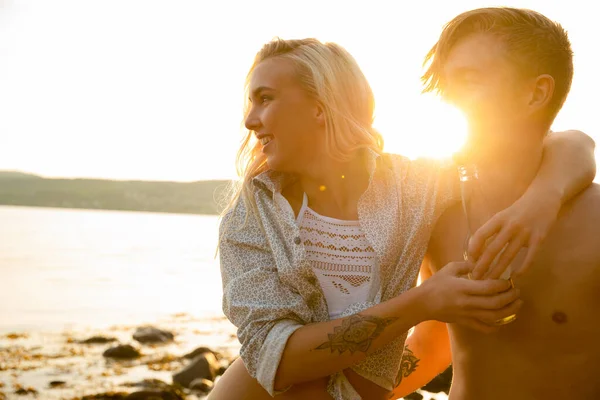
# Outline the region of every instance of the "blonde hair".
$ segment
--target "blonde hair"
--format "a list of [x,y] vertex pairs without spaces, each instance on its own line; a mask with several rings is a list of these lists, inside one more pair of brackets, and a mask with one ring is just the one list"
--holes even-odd
[[455,44],[460,40],[473,33],[489,33],[501,39],[506,47],[509,58],[523,76],[534,77],[543,74],[550,74],[555,82],[555,90],[547,109],[548,119],[553,120],[561,108],[570,90],[573,74],[573,54],[567,33],[561,25],[532,10],[506,7],[491,7],[476,9],[462,13],[446,24],[437,43],[432,47],[425,59],[424,65],[430,64],[422,78],[425,92],[436,92],[443,95],[445,88],[442,72],[446,59]]
[[[334,159],[341,161],[348,161],[358,149],[370,148],[378,152],[383,151],[383,138],[373,127],[374,98],[370,85],[353,57],[340,45],[333,43],[322,43],[316,39],[284,40],[277,38],[263,46],[256,55],[246,79],[244,119],[251,109],[248,99],[250,79],[254,70],[261,62],[275,57],[288,60],[293,63],[298,81],[309,96],[317,101],[322,108],[326,117],[325,132],[325,152]],[[252,131],[248,131],[243,140],[237,154],[236,164],[238,175],[241,180],[233,185],[230,191],[230,199],[223,216],[241,199],[246,202],[247,210],[257,210],[253,195],[252,179],[268,169],[266,157],[263,153],[261,144],[255,139]]]

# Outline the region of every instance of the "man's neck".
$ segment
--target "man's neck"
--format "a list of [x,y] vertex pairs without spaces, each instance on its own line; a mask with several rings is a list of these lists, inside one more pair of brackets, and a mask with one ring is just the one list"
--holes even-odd
[[539,140],[537,134],[531,131],[518,135],[511,134],[513,138],[518,137],[523,138],[517,141],[513,140],[512,143],[499,141],[480,146],[472,157],[473,161],[477,166],[483,189],[495,209],[504,209],[516,201],[528,188],[536,176],[541,165],[543,153],[543,142]]

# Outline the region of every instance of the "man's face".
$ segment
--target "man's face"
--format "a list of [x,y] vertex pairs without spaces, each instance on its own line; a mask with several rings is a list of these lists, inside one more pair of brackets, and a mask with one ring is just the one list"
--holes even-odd
[[443,92],[444,99],[460,109],[465,115],[469,124],[470,140],[475,140],[479,143],[510,139],[506,137],[491,137],[498,134],[507,135],[526,118],[529,112],[527,106],[529,101],[528,94],[524,79],[518,76],[516,67],[511,64],[502,41],[493,35],[485,33],[474,33],[458,41],[451,50],[445,63],[442,73]]

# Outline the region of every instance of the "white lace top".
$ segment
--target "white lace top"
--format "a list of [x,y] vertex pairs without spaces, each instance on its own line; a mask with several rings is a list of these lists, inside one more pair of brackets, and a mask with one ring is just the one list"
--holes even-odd
[[377,260],[375,251],[369,243],[357,221],[340,220],[320,215],[308,207],[308,200],[305,193],[302,207],[298,215],[297,222],[300,229],[300,237],[306,249],[306,255],[323,291],[328,308],[330,319],[338,319],[349,306],[367,301],[373,280],[373,275]]

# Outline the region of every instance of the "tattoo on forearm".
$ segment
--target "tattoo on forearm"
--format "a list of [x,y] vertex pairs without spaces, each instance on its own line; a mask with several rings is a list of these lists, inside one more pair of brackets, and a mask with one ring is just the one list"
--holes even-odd
[[337,351],[341,354],[348,350],[352,354],[357,351],[367,352],[373,340],[375,339],[383,332],[384,328],[388,326],[396,320],[396,318],[381,318],[370,316],[363,316],[356,314],[342,320],[342,325],[335,327],[333,333],[328,334],[328,340],[316,348],[317,350],[324,349],[330,349],[332,353]]
[[398,384],[400,384],[402,380],[410,375],[415,372],[418,366],[418,362],[420,361],[408,347],[406,344],[403,354],[401,364],[401,368],[399,372],[398,379]]

